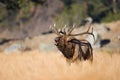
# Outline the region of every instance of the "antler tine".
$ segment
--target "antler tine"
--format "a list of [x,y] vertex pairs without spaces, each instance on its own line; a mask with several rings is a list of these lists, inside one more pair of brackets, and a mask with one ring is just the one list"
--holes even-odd
[[93,28],[92,26],[92,31],[89,33],[90,28],[92,24],[90,24],[88,29],[87,32],[89,34],[93,36],[95,42],[95,37],[93,33]]
[[93,33],[93,28],[92,26],[92,31],[89,33],[90,28],[92,24],[90,24],[88,29],[87,32],[89,34],[93,36],[95,42],[95,37]]
[[93,36],[93,37],[95,41],[95,37],[93,33],[93,27],[92,26],[92,31],[90,32],[89,32],[91,25],[91,23],[87,31],[82,33],[74,34],[70,34],[70,36],[76,36],[85,34],[89,34]]
[[91,35],[93,36],[95,42],[95,37],[93,33],[93,26],[92,29]]
[[58,32],[63,34],[66,35],[66,29],[65,31],[66,26],[66,24],[63,28],[58,30]]
[[73,26],[68,32],[68,34],[69,36],[74,29],[75,28],[75,24],[73,24]]
[[64,35],[65,33],[66,35],[66,29],[65,31],[66,27],[66,24],[63,28]]
[[88,30],[86,31],[89,32],[91,25],[90,23]]
[[51,24],[50,27],[54,33],[57,33],[55,34],[60,35],[57,29],[56,27],[55,29],[56,24],[54,24],[52,28]]

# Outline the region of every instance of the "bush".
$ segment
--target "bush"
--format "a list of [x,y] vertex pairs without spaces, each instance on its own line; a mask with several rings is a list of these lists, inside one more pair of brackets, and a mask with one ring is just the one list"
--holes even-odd
[[110,22],[120,20],[120,14],[118,13],[115,14],[109,13],[107,16],[102,19],[102,22]]
[[86,11],[85,6],[81,5],[76,3],[77,4],[73,4],[69,7],[71,8],[65,8],[64,10],[61,14],[57,16],[56,21],[57,25],[60,27],[61,24],[66,24],[67,26],[71,26],[75,23],[79,25],[80,24],[82,19],[83,19],[87,16],[86,13],[85,9]]

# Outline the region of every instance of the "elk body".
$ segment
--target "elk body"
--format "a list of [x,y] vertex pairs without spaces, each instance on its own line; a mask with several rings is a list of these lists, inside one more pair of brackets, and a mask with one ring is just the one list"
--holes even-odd
[[[89,32],[89,30],[91,26],[89,26],[88,30],[86,32],[75,34],[71,34],[71,33],[75,27],[75,25],[72,25],[74,26],[70,29],[66,31],[65,28],[58,31],[56,27],[55,28],[55,24],[52,28],[53,32],[57,34],[57,37],[55,39],[55,43],[56,47],[60,50],[68,62],[69,61],[71,63],[77,60],[90,60],[92,63],[93,57],[93,50],[90,43],[86,40],[84,39],[78,39],[73,36],[77,36],[85,34],[89,34],[94,36],[92,32]],[[92,30],[93,32],[93,29]]]

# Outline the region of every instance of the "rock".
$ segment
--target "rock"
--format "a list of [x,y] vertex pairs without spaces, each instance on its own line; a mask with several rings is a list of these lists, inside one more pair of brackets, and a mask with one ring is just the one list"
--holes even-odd
[[86,17],[88,18],[84,19],[90,23],[94,22],[92,21],[94,20],[90,17]]
[[101,46],[101,36],[95,31],[93,31],[94,37],[95,35],[95,41],[92,35],[90,35],[85,39],[90,42],[91,46],[94,48],[100,48]]
[[99,34],[101,35],[106,33],[111,30],[106,26],[103,24],[96,24],[98,23],[92,25],[94,30]]
[[83,26],[89,23],[89,24],[92,23],[93,19],[91,17],[87,17],[87,18],[82,20],[80,24],[80,26]]
[[40,43],[39,47],[40,51],[46,52],[44,51],[52,51],[56,49],[54,48],[56,48],[54,44],[42,43]]
[[15,43],[11,45],[4,49],[4,51],[6,54],[15,53],[13,52],[18,52],[22,49],[22,45],[19,43]]

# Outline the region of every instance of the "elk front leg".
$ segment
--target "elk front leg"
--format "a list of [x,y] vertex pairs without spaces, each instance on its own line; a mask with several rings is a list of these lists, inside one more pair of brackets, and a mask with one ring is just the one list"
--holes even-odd
[[88,42],[82,42],[82,45],[83,57],[84,60],[90,60],[92,63],[93,59],[93,50],[91,44]]
[[70,63],[72,63],[78,59],[79,51],[79,45],[75,45],[74,55],[73,55],[72,59],[68,59],[66,58],[67,63],[70,65],[72,64]]
[[77,60],[79,53],[79,45],[75,45],[75,48],[73,58],[71,60],[73,63],[76,59]]

